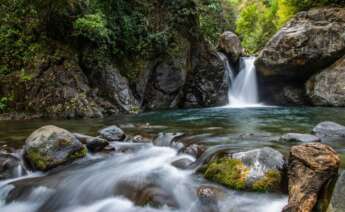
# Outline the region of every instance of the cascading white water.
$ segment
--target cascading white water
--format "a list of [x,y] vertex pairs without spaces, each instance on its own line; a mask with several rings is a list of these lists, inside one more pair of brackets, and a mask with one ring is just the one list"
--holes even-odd
[[230,106],[237,107],[241,107],[260,106],[258,99],[258,90],[256,74],[255,65],[254,66],[255,57],[242,57],[240,60],[240,70],[236,78],[232,81],[232,85],[229,94],[229,102]]
[[255,65],[254,66],[255,57],[244,57],[240,58],[240,62],[239,71],[238,75],[235,77],[235,73],[234,69],[230,64],[228,59],[226,55],[218,51],[218,56],[224,64],[225,69],[228,74],[228,78],[231,85],[228,92],[229,104],[226,106],[233,107],[256,107],[260,106],[258,99],[258,90],[256,74]]

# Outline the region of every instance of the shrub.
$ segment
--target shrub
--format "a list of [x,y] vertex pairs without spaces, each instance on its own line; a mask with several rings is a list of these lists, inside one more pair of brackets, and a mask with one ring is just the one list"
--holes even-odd
[[101,13],[96,13],[98,14],[92,14],[81,17],[76,20],[73,25],[74,29],[74,35],[79,36],[80,36],[96,43],[104,43],[109,42],[109,33],[110,33],[106,26],[106,22]]

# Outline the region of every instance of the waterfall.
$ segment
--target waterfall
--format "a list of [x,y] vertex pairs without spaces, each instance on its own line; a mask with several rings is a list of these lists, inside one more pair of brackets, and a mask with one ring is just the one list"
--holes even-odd
[[240,62],[238,74],[235,78],[234,70],[231,66],[225,54],[219,52],[218,54],[219,58],[223,61],[225,70],[226,70],[229,76],[229,80],[231,85],[228,94],[229,102],[228,107],[255,107],[260,106],[258,98],[258,89],[256,73],[254,62],[256,57],[244,57],[240,58]]

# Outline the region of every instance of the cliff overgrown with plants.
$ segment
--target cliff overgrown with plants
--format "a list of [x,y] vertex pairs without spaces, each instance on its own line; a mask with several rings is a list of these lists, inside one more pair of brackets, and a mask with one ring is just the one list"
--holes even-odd
[[[27,83],[38,75],[37,71],[46,63],[59,65],[70,55],[76,56],[72,63],[66,69],[79,65],[84,69],[82,62],[89,63],[93,62],[94,68],[102,69],[109,64],[116,64],[120,69],[121,74],[127,78],[131,86],[136,85],[144,61],[149,61],[164,55],[174,56],[178,54],[185,44],[184,39],[195,41],[205,40],[215,47],[219,36],[223,31],[228,30],[234,31],[238,34],[247,53],[253,54],[258,52],[273,35],[280,28],[297,12],[314,7],[336,4],[343,4],[342,0],[217,0],[87,0],[2,0],[0,7],[0,78],[2,83],[14,83],[5,76],[16,76],[14,82],[25,84],[16,87],[28,87]],[[20,98],[6,89],[0,90],[0,113],[15,108],[8,105],[12,102]],[[86,70],[87,74],[92,71]]]

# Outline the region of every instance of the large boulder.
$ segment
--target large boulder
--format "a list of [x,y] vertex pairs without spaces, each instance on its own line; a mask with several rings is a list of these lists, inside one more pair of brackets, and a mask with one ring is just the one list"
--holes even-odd
[[324,189],[324,186],[330,181],[337,177],[338,170],[340,165],[340,158],[332,148],[324,144],[318,143],[311,143],[292,147],[290,153],[288,168],[289,190],[289,200],[288,205],[284,208],[283,212],[311,212],[315,206],[321,193]]
[[341,107],[345,106],[345,56],[344,56],[331,66],[322,71],[322,72],[315,75],[310,79],[308,81],[306,84],[307,95],[308,95],[314,105],[323,106],[336,106]]
[[[261,52],[255,62],[259,80],[260,88],[260,96],[263,101],[271,104],[288,105],[310,104],[306,94],[305,83],[311,76],[330,66],[343,56],[345,52],[345,8],[327,7],[329,8],[317,8],[304,12],[300,12],[277,33],[267,44]],[[337,85],[331,86],[323,92],[322,97],[324,98],[327,92],[338,90],[341,84],[339,79]],[[324,80],[315,85],[324,87]],[[330,96],[335,96],[335,94],[327,94],[327,102]],[[320,92],[315,94],[313,104],[316,97],[320,96]],[[314,86],[309,85],[311,92]],[[337,94],[338,102],[342,101]],[[311,97],[313,93],[308,92]],[[326,79],[333,79],[331,76]],[[318,78],[322,78],[323,75]]]
[[243,52],[242,45],[241,47],[241,42],[238,36],[234,33],[230,31],[225,31],[225,32],[221,34],[219,40],[218,45],[218,49],[227,55],[228,59],[233,63],[239,62],[238,61]]
[[345,171],[343,171],[339,177],[336,183],[331,199],[328,207],[327,212],[341,212],[345,211],[345,203],[344,199],[345,195]]
[[24,150],[24,155],[26,159],[33,168],[42,171],[46,171],[57,166],[70,162],[74,161],[74,160],[85,156],[87,152],[86,148],[73,134],[66,130],[55,126],[45,126],[38,129],[31,134],[26,140]]
[[318,8],[299,13],[271,39],[262,51],[256,61],[257,70],[265,76],[283,76],[289,79],[296,79],[307,78],[318,71],[332,64],[344,54],[345,48],[345,8]]
[[285,163],[283,155],[279,152],[271,148],[265,147],[267,148],[257,149],[245,152],[241,152],[233,154],[229,157],[222,157],[212,161],[206,166],[204,174],[207,179],[217,182],[233,189],[264,192],[269,191],[279,191],[282,187],[283,171]]
[[323,138],[328,137],[345,137],[345,126],[343,126],[334,122],[326,121],[320,123],[312,129],[313,133],[319,137]]

